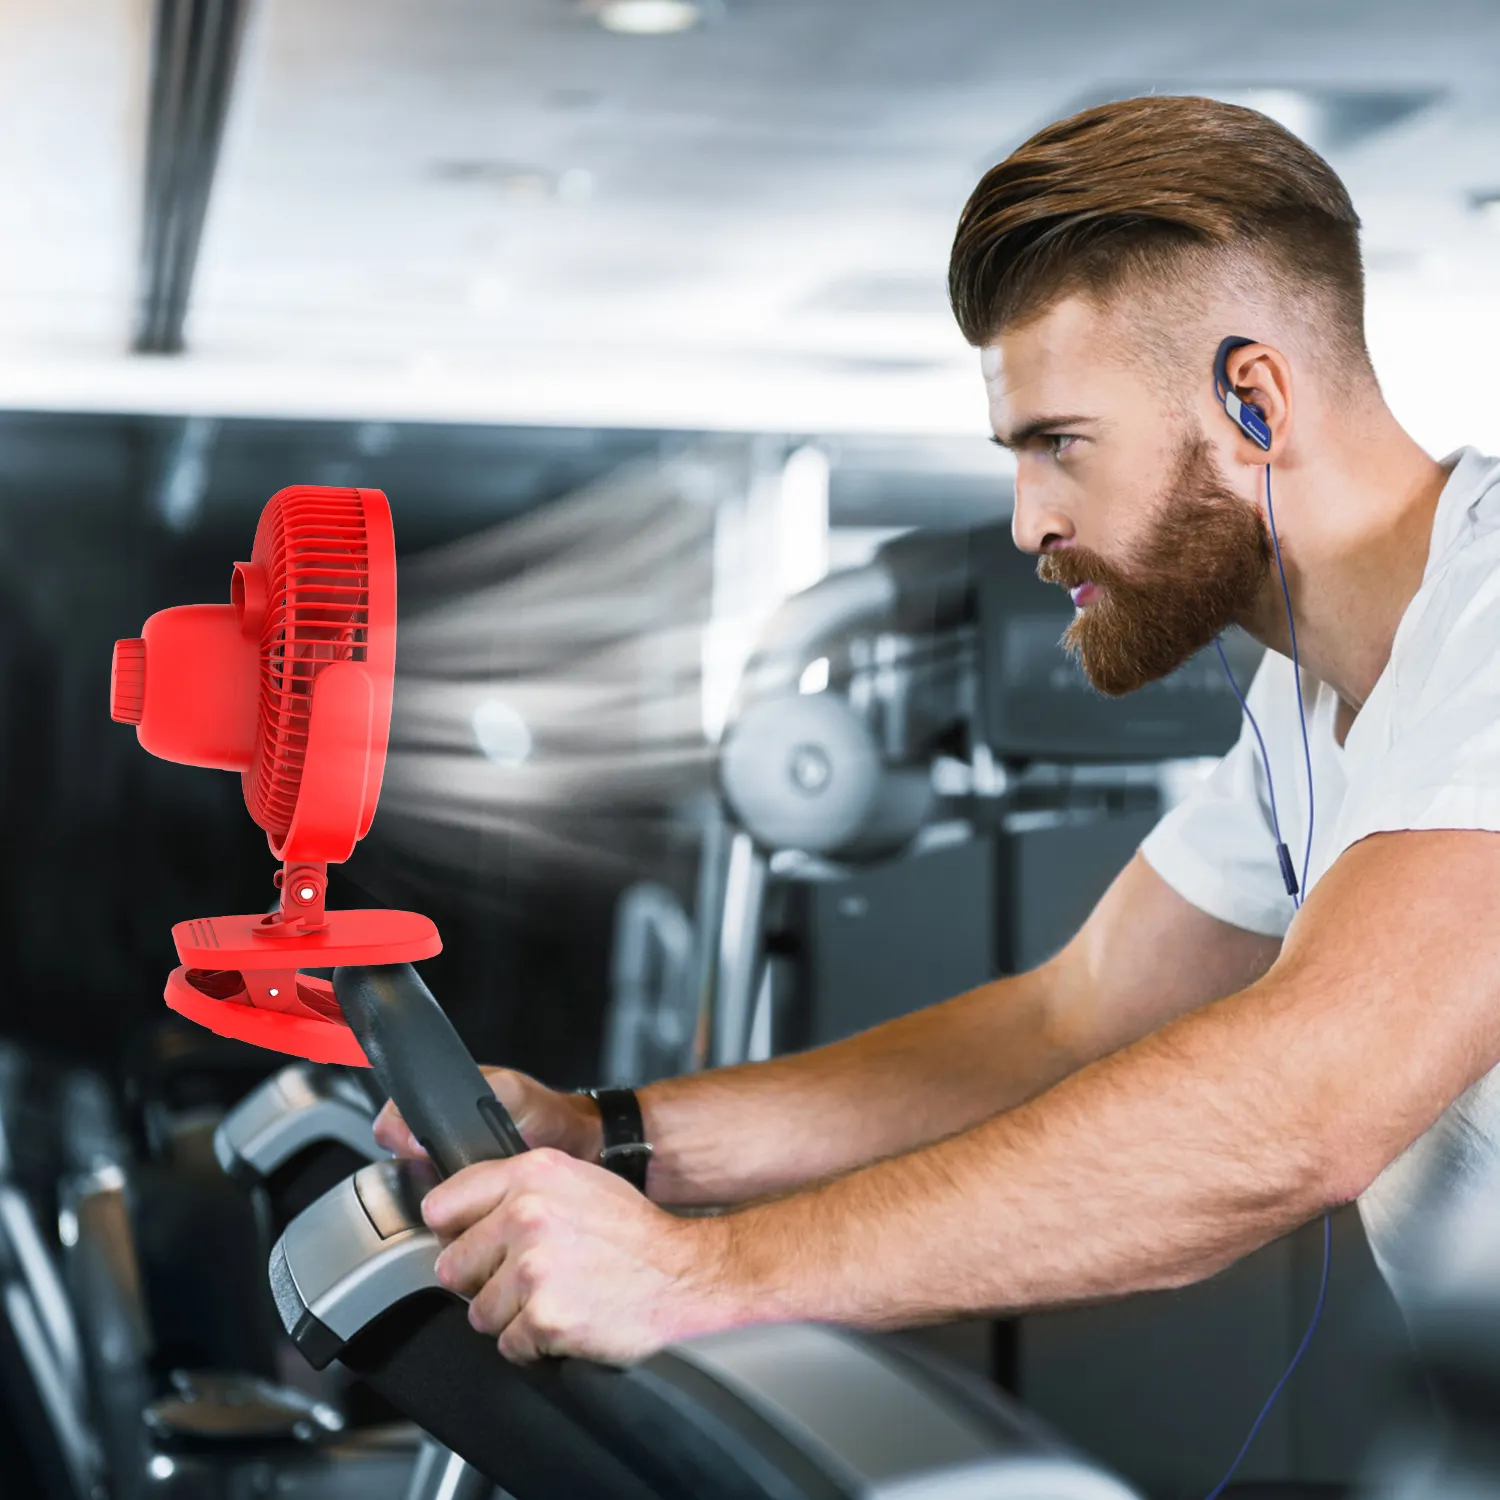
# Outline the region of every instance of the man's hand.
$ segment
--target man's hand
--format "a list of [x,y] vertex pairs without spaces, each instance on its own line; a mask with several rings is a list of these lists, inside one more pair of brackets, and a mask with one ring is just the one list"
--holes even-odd
[[[519,1072],[497,1068],[483,1068],[483,1072],[497,1098],[503,1104],[530,1147],[553,1148],[587,1161],[597,1161],[603,1141],[597,1104],[586,1095],[560,1093]],[[388,1100],[376,1120],[374,1131],[378,1144],[399,1157],[425,1157],[425,1152],[392,1102]]]
[[470,1300],[470,1323],[497,1338],[501,1354],[515,1362],[528,1362],[544,1356],[576,1356],[622,1366],[645,1358],[669,1342],[733,1325],[734,1309],[727,1285],[724,1222],[713,1218],[676,1218],[651,1204],[615,1174],[554,1150],[540,1149],[506,1160],[474,1164],[432,1190],[423,1203],[423,1217],[446,1247],[436,1265],[441,1284]]

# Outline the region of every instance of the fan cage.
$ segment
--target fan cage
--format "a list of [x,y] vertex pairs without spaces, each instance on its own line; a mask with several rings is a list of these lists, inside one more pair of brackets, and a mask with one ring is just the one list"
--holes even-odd
[[245,780],[246,801],[253,818],[278,844],[286,838],[295,812],[306,755],[313,686],[320,673],[333,662],[367,660],[369,621],[369,546],[364,507],[358,491],[324,492],[285,495],[265,516],[254,556],[267,575],[267,602],[260,647],[260,730],[255,758]]

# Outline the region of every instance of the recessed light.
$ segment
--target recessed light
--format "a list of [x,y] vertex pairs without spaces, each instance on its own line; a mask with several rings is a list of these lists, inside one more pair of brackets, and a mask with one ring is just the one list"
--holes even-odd
[[596,0],[588,7],[603,28],[616,33],[634,35],[665,35],[684,32],[699,24],[703,17],[703,7],[697,0]]
[[464,159],[435,162],[428,169],[428,175],[434,180],[448,184],[476,186],[509,198],[522,199],[558,198],[570,201],[583,200],[592,195],[594,184],[593,175],[580,167],[558,171],[548,167],[502,160]]

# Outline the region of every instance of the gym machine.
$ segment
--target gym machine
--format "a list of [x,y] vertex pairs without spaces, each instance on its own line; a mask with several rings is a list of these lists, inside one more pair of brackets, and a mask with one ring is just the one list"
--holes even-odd
[[[386,1098],[370,1071],[298,1061],[280,1070],[252,1091],[218,1124],[214,1139],[215,1158],[224,1172],[252,1193],[263,1219],[277,1238],[300,1212],[363,1165],[389,1160],[372,1133],[375,1119]],[[402,1500],[488,1500],[494,1487],[433,1438],[423,1437],[402,1493]]]
[[[333,1404],[286,1381],[276,1359],[274,1318],[255,1294],[254,1259],[264,1237],[241,1191],[225,1181],[202,1144],[193,1139],[198,1158],[188,1153],[138,1162],[125,1150],[70,1153],[81,1169],[64,1178],[60,1195],[63,1271],[83,1353],[88,1417],[103,1459],[94,1491],[117,1500],[159,1495],[165,1500],[231,1500],[274,1475],[277,1494],[291,1500],[398,1500],[405,1494],[419,1439],[408,1427],[351,1432]],[[75,1103],[65,1123],[72,1132],[82,1116]],[[206,1128],[193,1121],[184,1132],[191,1140]]]
[[1385,1364],[1393,1408],[1370,1468],[1363,1500],[1496,1500],[1500,1495],[1500,1273],[1500,1164],[1492,1159],[1472,1172],[1448,1208],[1430,1218],[1420,1278],[1407,1265],[1396,1268],[1406,1287],[1403,1303],[1410,1342],[1387,1340]]
[[[833,1434],[847,1446],[846,1459],[870,1481],[912,1476],[933,1459],[950,1467],[970,1455],[976,1489],[941,1490],[940,1494],[1123,1495],[1115,1484],[1081,1488],[1044,1433],[992,1393],[917,1352],[816,1329],[765,1329],[708,1340],[659,1357],[644,1393],[621,1373],[576,1369],[564,1412],[553,1411],[557,1381],[526,1391],[526,1372],[511,1371],[467,1325],[431,1277],[436,1244],[422,1225],[417,1207],[434,1174],[425,1165],[384,1161],[369,1132],[375,1094],[342,1070],[300,1063],[285,1068],[249,1096],[218,1128],[215,1148],[221,1164],[241,1181],[280,1182],[298,1158],[357,1150],[375,1161],[292,1223],[276,1252],[278,1299],[293,1338],[315,1364],[327,1364],[331,1351],[464,1456],[431,1445],[411,1477],[410,1496],[481,1494],[490,1487],[476,1463],[522,1498],[529,1493],[611,1493],[629,1468],[592,1429],[600,1416],[612,1416],[614,1428],[676,1426],[681,1455],[653,1460],[646,1480],[667,1485],[677,1465],[706,1486],[700,1493],[764,1493],[727,1488],[725,1449],[742,1464],[808,1466],[769,1436],[777,1423],[796,1423],[801,1443],[820,1448]],[[405,1087],[432,1076],[427,1098],[476,1100],[483,1081],[435,1005],[408,970],[365,985],[375,1028],[393,1038],[371,1054],[420,1059]],[[489,1104],[486,1123],[456,1148],[462,1160],[495,1143],[497,1108]],[[400,1336],[423,1302],[442,1334],[424,1329],[408,1349]],[[418,1126],[440,1155],[463,1121],[434,1124]],[[465,1432],[477,1404],[489,1413],[515,1412],[514,1427],[496,1415],[471,1423],[484,1437]],[[998,1492],[991,1446],[998,1447],[1009,1489]],[[729,1412],[738,1435],[712,1436]],[[718,1393],[708,1412],[696,1407],[706,1390]],[[663,1494],[691,1494],[680,1479]],[[431,1033],[436,1039],[424,1052],[415,1039]],[[512,1376],[524,1382],[520,1394],[506,1388]],[[813,1494],[847,1493],[824,1485]],[[734,1398],[757,1402],[741,1412]],[[754,1452],[770,1442],[772,1459]],[[603,1408],[590,1412],[590,1392]]]
[[386,1157],[373,1135],[374,1120],[383,1102],[367,1070],[297,1061],[270,1076],[228,1112],[216,1127],[213,1143],[215,1159],[228,1176],[244,1185],[255,1197],[274,1239],[298,1212],[360,1166]]
[[175,1121],[153,1101],[149,1109],[162,1149],[139,1159],[103,1078],[82,1069],[54,1067],[14,1046],[0,1046],[0,1393],[6,1421],[0,1432],[0,1494],[39,1494],[49,1500],[239,1500],[271,1482],[286,1500],[403,1500],[421,1456],[417,1431],[402,1421],[379,1430],[349,1431],[335,1406],[280,1379],[272,1344],[282,1338],[260,1276],[251,1208],[211,1162],[173,1157],[171,1138],[198,1148],[203,1125],[189,1109]]
[[[929,854],[921,879],[937,887],[947,866],[963,864],[962,881],[991,891],[996,909],[974,917],[983,937],[959,946],[973,955],[949,965],[948,987],[884,1010],[877,995],[863,1025],[1025,966],[1088,909],[1093,871],[1106,883],[1159,813],[1159,761],[1223,754],[1239,731],[1239,709],[1213,652],[1201,653],[1170,677],[1118,701],[1099,696],[1057,644],[1074,615],[1065,593],[1040,581],[1003,523],[964,531],[910,533],[884,545],[869,565],[836,573],[786,602],[767,626],[745,670],[725,731],[719,761],[720,802],[703,816],[703,858],[693,922],[660,887],[642,886],[621,902],[614,1000],[606,1025],[605,1070],[611,1082],[629,1083],[763,1054],[750,1040],[774,1003],[766,941],[829,906],[857,904],[870,871],[886,886]],[[1062,843],[1070,869],[1088,868],[1082,911],[1070,905],[1049,846]],[[997,907],[1049,885],[1063,906],[1005,918]],[[832,1039],[832,1019],[804,1015],[792,1029],[792,1045]],[[1225,645],[1247,678],[1258,648],[1236,632]],[[955,850],[978,839],[987,849]]]
[[419,1202],[438,1175],[522,1149],[519,1135],[437,1004],[408,965],[336,970],[334,991],[376,1074],[430,1154],[429,1163],[379,1162],[362,1169],[291,1221],[272,1255],[272,1286],[283,1322],[297,1347],[319,1368],[337,1359],[515,1500],[574,1494],[635,1500],[681,1500],[711,1496],[750,1500],[850,1497],[999,1500],[1126,1500],[1131,1491],[1056,1440],[994,1390],[931,1360],[841,1330],[809,1326],[750,1329],[679,1344],[628,1370],[565,1359],[515,1367],[468,1324],[464,1305],[435,1282],[436,1241],[420,1221]]
[[[103,1455],[90,1422],[82,1342],[61,1268],[56,1238],[46,1226],[57,1219],[53,1185],[63,1165],[54,1156],[59,1095],[66,1092],[67,1080],[14,1045],[0,1045],[0,1391],[6,1420],[0,1428],[0,1442],[10,1450],[9,1468],[56,1500],[89,1500],[100,1488],[104,1474]],[[43,1147],[41,1162],[23,1163],[26,1148]]]

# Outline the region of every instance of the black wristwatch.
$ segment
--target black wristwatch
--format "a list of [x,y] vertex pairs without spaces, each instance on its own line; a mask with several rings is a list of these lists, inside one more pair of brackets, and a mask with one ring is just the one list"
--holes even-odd
[[616,1087],[585,1090],[599,1108],[602,1128],[601,1164],[621,1177],[644,1194],[652,1146],[646,1141],[643,1119],[638,1098],[633,1089]]

